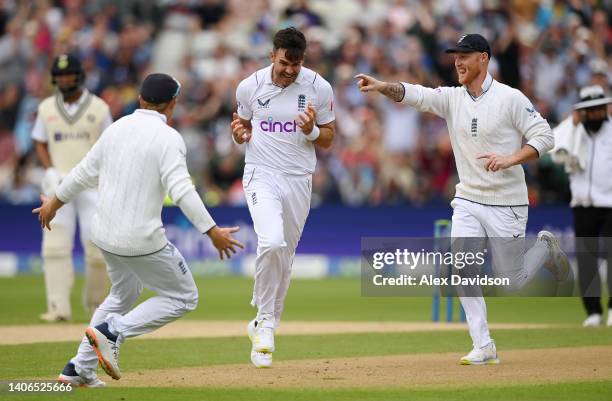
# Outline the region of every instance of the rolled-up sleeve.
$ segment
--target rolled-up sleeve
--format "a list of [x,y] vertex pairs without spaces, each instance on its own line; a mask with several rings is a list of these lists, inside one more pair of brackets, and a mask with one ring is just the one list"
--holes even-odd
[[511,114],[513,126],[527,139],[527,145],[532,146],[537,151],[540,156],[554,148],[554,135],[550,126],[546,120],[540,114],[525,95],[523,95],[520,91],[516,90],[514,96],[512,97]]
[[452,88],[446,87],[430,88],[419,85],[401,82],[404,87],[404,98],[400,101],[411,106],[422,112],[429,112],[437,115],[443,118],[447,118],[450,107],[450,98],[452,95]]

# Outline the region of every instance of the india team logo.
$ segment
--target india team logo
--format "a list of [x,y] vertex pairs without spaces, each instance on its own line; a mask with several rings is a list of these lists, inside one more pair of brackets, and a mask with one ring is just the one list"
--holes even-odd
[[298,111],[305,111],[306,105],[306,97],[304,94],[300,94],[298,97]]

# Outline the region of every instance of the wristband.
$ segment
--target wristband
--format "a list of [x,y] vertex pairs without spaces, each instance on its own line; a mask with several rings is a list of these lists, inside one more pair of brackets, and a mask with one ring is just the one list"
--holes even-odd
[[320,134],[320,130],[318,126],[315,125],[312,130],[310,134],[305,135],[306,139],[312,142],[319,138]]

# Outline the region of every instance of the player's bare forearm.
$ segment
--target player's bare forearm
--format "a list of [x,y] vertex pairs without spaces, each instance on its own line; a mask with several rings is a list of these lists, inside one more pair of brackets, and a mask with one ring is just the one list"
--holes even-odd
[[516,165],[521,164],[527,161],[535,159],[539,157],[537,150],[533,147],[529,145],[524,145],[517,153],[510,155],[501,155],[494,153],[485,153],[477,155],[477,159],[483,160],[483,166],[485,170],[494,172],[506,169]]
[[379,90],[380,93],[397,102],[400,102],[404,98],[405,94],[405,88],[401,83],[397,82],[393,83],[385,82]]
[[537,159],[539,156],[538,152],[535,148],[530,145],[524,145],[520,150],[511,156],[512,165],[521,164],[528,161]]
[[35,145],[35,148],[37,156],[40,162],[45,169],[52,167],[51,159],[49,154],[48,147],[47,143],[42,142],[38,141],[34,141]]
[[320,136],[313,143],[322,148],[327,149],[331,148],[332,143],[335,135],[335,124],[336,123],[332,122],[327,124],[318,126],[320,130]]

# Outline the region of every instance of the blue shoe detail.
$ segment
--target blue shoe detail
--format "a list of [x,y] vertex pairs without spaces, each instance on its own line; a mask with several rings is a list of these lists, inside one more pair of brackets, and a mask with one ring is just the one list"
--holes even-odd
[[61,374],[65,376],[69,376],[73,377],[78,376],[74,363],[70,362],[68,362],[65,366],[61,373]]
[[117,341],[118,336],[114,334],[112,334],[108,326],[108,323],[105,322],[97,326],[95,326],[96,329],[102,333],[105,337],[111,341],[116,343]]

